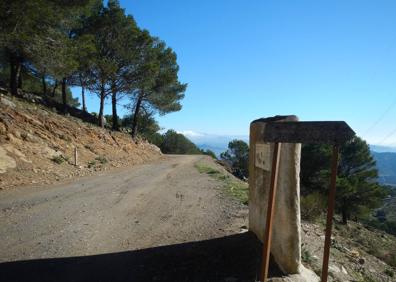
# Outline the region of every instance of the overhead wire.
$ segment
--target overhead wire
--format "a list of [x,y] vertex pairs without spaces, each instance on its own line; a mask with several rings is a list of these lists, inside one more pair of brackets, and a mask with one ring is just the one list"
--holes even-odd
[[381,145],[387,140],[395,134],[396,134],[396,129],[392,131],[381,140],[378,144],[379,145]]
[[386,116],[396,105],[396,99],[382,114],[367,130],[362,134],[365,135],[376,127]]

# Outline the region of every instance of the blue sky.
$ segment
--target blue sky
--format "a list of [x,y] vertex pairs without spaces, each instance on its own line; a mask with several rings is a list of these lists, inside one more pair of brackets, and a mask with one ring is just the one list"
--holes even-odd
[[[346,120],[356,132],[371,143],[396,146],[396,1],[351,1],[327,1],[201,0],[190,1],[180,0],[125,0],[120,2],[129,14],[134,16],[140,27],[148,29],[152,34],[161,38],[177,52],[180,69],[180,80],[189,84],[182,111],[159,118],[160,125],[165,128],[172,128],[192,134],[227,135],[247,135],[250,122],[256,118],[281,114],[296,114],[303,120]],[[91,97],[88,106],[90,111],[98,111],[98,99]],[[106,106],[106,112],[110,114],[111,108],[109,102]]]

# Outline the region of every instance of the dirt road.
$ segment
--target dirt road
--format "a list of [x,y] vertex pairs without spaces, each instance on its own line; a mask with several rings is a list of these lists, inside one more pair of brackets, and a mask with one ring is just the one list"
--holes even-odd
[[82,178],[74,182],[53,187],[22,188],[0,192],[0,281],[51,281],[55,280],[72,281],[193,281],[252,280],[256,274],[258,243],[250,233],[241,234],[241,227],[246,225],[247,208],[225,194],[220,183],[205,174],[200,174],[194,166],[196,162],[212,162],[207,156],[167,156],[162,160],[131,168],[108,172],[99,176]]

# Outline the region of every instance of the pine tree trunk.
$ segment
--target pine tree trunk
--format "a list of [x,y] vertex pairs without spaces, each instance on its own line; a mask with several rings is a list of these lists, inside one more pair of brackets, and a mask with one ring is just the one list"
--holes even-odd
[[52,92],[52,97],[55,97],[55,92],[58,86],[58,82],[56,79],[55,82]]
[[45,79],[45,75],[42,75],[42,80],[43,94],[45,97],[47,94],[47,85]]
[[85,87],[83,86],[81,87],[82,91],[81,93],[82,97],[82,110],[83,112],[87,112],[86,104],[85,99]]
[[10,82],[9,82],[11,93],[12,95],[17,96],[18,94],[18,90],[17,92],[18,86],[18,82],[17,69],[18,69],[17,65],[18,63],[15,55],[11,54],[9,59],[10,61]]
[[112,85],[112,129],[115,130],[119,130],[118,122],[117,109],[117,93],[116,89],[114,85]]
[[63,112],[65,113],[67,112],[67,108],[66,91],[66,78],[63,78],[62,81],[62,96]]
[[142,92],[138,99],[136,105],[134,114],[132,122],[132,138],[135,138],[137,135],[138,127],[137,123],[138,121],[138,117],[141,105],[143,98],[143,94]]
[[100,127],[104,128],[103,115],[104,109],[104,105],[105,93],[103,85],[100,93],[100,101],[99,118],[98,116],[99,120],[98,123]]
[[22,89],[23,84],[22,83],[22,67],[21,63],[18,63],[17,74],[17,87],[20,89]]
[[348,221],[349,217],[348,219],[348,213],[344,208],[342,211],[342,223],[346,225]]

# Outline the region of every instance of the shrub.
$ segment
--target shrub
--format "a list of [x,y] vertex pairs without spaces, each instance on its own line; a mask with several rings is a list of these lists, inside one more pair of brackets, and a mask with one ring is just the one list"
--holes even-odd
[[314,192],[314,193],[306,195],[301,197],[301,217],[306,220],[310,221],[314,221],[315,220],[323,213],[326,206],[326,200],[324,196],[318,192]]
[[386,276],[387,274],[388,276],[393,278],[394,276],[394,272],[390,269],[386,269],[385,272]]
[[50,159],[54,162],[58,164],[62,164],[64,162],[69,160],[69,158],[62,155],[58,155],[54,156]]
[[99,156],[94,159],[102,164],[105,164],[109,161],[103,156]]
[[301,257],[302,261],[308,264],[312,263],[313,259],[313,258],[309,251],[304,248],[303,247]]

